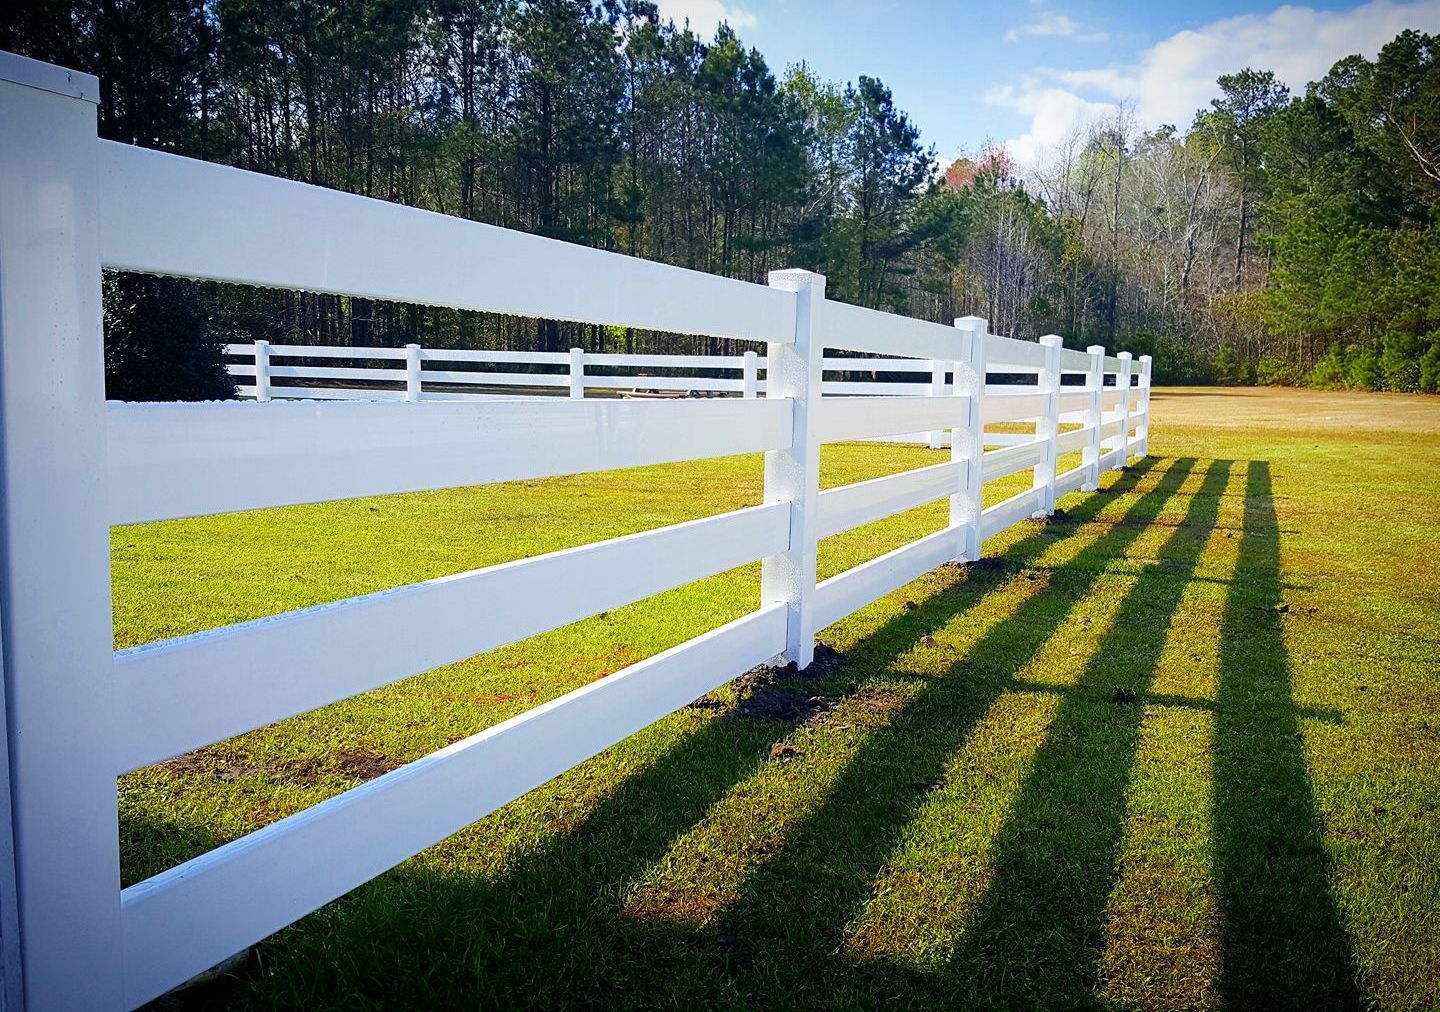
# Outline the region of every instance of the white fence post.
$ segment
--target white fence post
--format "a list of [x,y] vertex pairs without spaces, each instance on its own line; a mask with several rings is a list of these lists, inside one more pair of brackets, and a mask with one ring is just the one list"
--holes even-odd
[[406,345],[406,401],[417,402],[421,400],[422,387],[421,364],[421,349],[420,345],[412,343]]
[[111,602],[97,181],[96,79],[10,54],[0,54],[0,424],[3,509],[0,513],[0,607],[20,951],[23,970],[23,1000],[11,1001],[19,981],[6,966],[6,1008],[57,1009],[117,1008],[122,1006]]
[[584,351],[580,348],[570,348],[569,353],[569,399],[583,399],[585,390],[584,375]]
[[1152,357],[1144,354],[1139,360],[1141,368],[1140,375],[1140,407],[1142,414],[1142,418],[1137,430],[1137,441],[1136,454],[1142,457],[1148,455],[1148,437],[1150,425],[1150,408],[1152,373]]
[[[932,360],[931,365],[932,375],[929,395],[937,397],[945,395],[945,381],[946,363],[940,360]],[[928,445],[930,449],[940,449],[943,445],[943,429],[931,430],[928,436]]]
[[1032,470],[1033,477],[1032,488],[1042,489],[1040,509],[1031,515],[1037,519],[1052,515],[1055,507],[1055,483],[1057,467],[1057,446],[1061,379],[1060,358],[1062,339],[1056,335],[1044,335],[1039,340],[1045,351],[1045,364],[1038,378],[1039,391],[1047,395],[1045,415],[1037,419],[1036,438],[1044,441],[1044,457]]
[[1129,444],[1130,412],[1132,377],[1132,355],[1128,351],[1117,354],[1120,361],[1120,372],[1117,382],[1120,388],[1120,395],[1117,412],[1121,422],[1117,445],[1120,450],[1115,470],[1123,469],[1128,463],[1129,455]]
[[269,342],[264,340],[256,340],[255,345],[255,399],[260,402],[269,402],[271,398],[270,351]]
[[743,397],[751,399],[756,398],[758,390],[758,355],[754,350],[744,352],[743,377]]
[[1097,345],[1087,346],[1090,363],[1086,386],[1090,394],[1090,403],[1085,415],[1085,426],[1091,430],[1089,439],[1082,453],[1082,463],[1087,469],[1082,491],[1093,492],[1099,488],[1099,461],[1104,451],[1102,437],[1105,355],[1105,347]]
[[960,529],[956,559],[972,563],[980,558],[981,541],[979,528],[983,494],[982,458],[984,450],[983,400],[986,382],[985,343],[988,325],[985,319],[973,316],[955,319],[955,327],[962,331],[962,358],[954,364],[955,394],[969,396],[965,428],[952,430],[952,461],[959,463],[959,490],[951,497],[950,524]]
[[790,448],[766,451],[764,465],[764,502],[790,502],[790,532],[787,552],[762,560],[762,604],[785,602],[788,606],[786,658],[804,669],[813,660],[815,631],[813,605],[816,583],[817,533],[820,446],[811,411],[821,392],[823,348],[818,339],[818,318],[823,309],[825,276],[802,270],[782,270],[769,273],[770,286],[796,293],[794,343],[771,343],[768,350],[766,398],[792,398],[792,438]]

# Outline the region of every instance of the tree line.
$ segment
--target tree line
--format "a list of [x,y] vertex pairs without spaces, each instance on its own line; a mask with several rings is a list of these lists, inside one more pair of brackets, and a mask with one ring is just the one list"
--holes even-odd
[[[660,18],[650,0],[80,0],[24,0],[0,21],[0,47],[99,75],[101,136],[759,283],[775,267],[819,270],[832,298],[940,321],[974,312],[1011,337],[1061,333],[1073,348],[1093,343],[1155,355],[1160,380],[1302,383],[1435,391],[1440,378],[1440,38],[1403,32],[1372,61],[1351,56],[1295,97],[1268,72],[1246,69],[1219,79],[1221,96],[1186,127],[1140,131],[1128,109],[1083,128],[1023,171],[1000,149],[984,149],[943,168],[881,80],[827,83],[801,64],[779,73],[725,25],[709,39]],[[304,293],[119,274],[105,277],[107,383],[112,398],[223,397],[230,389],[218,356],[223,341],[558,350],[736,352],[735,342]]]
[[1050,154],[1029,180],[1044,209],[1036,220],[1059,226],[1059,246],[1034,252],[1037,269],[1063,300],[1059,320],[1074,333],[1115,333],[1121,345],[1156,353],[1158,367],[1173,379],[1437,392],[1440,376],[1440,38],[1406,30],[1384,47],[1373,62],[1355,55],[1338,61],[1326,76],[1295,96],[1268,71],[1247,69],[1218,78],[1220,94],[1186,129],[1136,130],[1127,109],[1074,135]]

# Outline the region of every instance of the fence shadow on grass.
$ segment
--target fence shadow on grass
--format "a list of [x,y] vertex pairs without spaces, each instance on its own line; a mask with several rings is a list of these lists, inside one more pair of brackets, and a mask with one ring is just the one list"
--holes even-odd
[[[1092,1001],[1104,906],[1114,877],[1127,773],[1138,740],[1141,706],[1133,700],[1116,703],[1114,690],[1143,691],[1155,671],[1167,626],[1185,582],[1174,570],[1192,568],[1209,534],[1228,475],[1228,463],[1211,465],[1163,553],[1165,582],[1151,577],[1161,566],[1141,571],[1078,685],[1065,692],[1011,814],[993,846],[996,856],[991,884],[964,930],[960,949],[941,970],[923,973],[887,959],[855,963],[830,956],[835,974],[854,973],[868,978],[854,990],[861,1001],[902,999],[942,1006],[950,1002],[1006,1008],[1072,1007]],[[1125,555],[1192,475],[1194,461],[1180,460],[1167,471],[1154,491],[1135,500],[1120,522],[1050,574],[1050,583],[974,645],[962,669],[932,683],[903,716],[872,736],[815,816],[789,838],[784,853],[753,878],[728,922],[737,933],[758,930],[767,949],[782,930],[766,913],[779,910],[799,926],[784,941],[790,955],[768,968],[773,981],[801,1001],[809,1002],[815,965],[842,948],[845,931],[872,895],[873,882],[925,795],[895,788],[939,779],[978,721],[1004,693],[1020,688],[1014,674],[1040,651],[1076,604],[1088,597],[1112,561]]]
[[1214,714],[1214,877],[1220,916],[1219,995],[1228,1008],[1352,1009],[1362,1007],[1348,935],[1341,919],[1299,732],[1299,717],[1335,721],[1334,713],[1301,710],[1294,701],[1282,625],[1279,533],[1268,463],[1254,460],[1245,468],[1243,521],[1236,570],[1228,586],[1220,632],[1218,693],[1214,703],[1150,694],[1169,625],[1213,528],[1232,464],[1218,460],[1209,467],[1183,521],[1158,554],[1159,564],[1142,570],[1076,687],[1016,686],[1062,696],[1033,766],[995,847],[991,883],[967,922],[959,948],[939,971],[924,972],[890,961],[853,967],[893,993],[898,979],[926,1004],[1005,1008],[1084,1007],[1102,1004],[1100,970],[1107,902],[1117,881],[1126,802],[1146,701],[1211,709]]
[[1323,845],[1321,823],[1307,771],[1283,629],[1280,542],[1269,463],[1252,460],[1246,475],[1244,518],[1238,562],[1222,620],[1215,739],[1215,866],[1220,898],[1222,950],[1220,990],[1228,1005],[1246,1008],[1347,1009],[1362,1006],[1350,943],[1332,886],[1330,862]]
[[[758,720],[733,711],[714,718],[619,785],[578,823],[531,852],[518,855],[506,873],[494,879],[401,868],[304,920],[262,950],[299,1003],[337,999],[359,990],[378,1005],[521,1004],[664,1003],[671,983],[678,992],[709,988],[711,1002],[744,986],[754,961],[741,945],[717,945],[716,931],[654,924],[620,915],[629,885],[732,788],[760,769],[771,745],[793,733],[801,720]],[[879,677],[922,637],[953,621],[1039,556],[1057,538],[1074,536],[1073,525],[1096,519],[1117,494],[1133,491],[1157,464],[1152,458],[1131,468],[1102,492],[1085,498],[1069,515],[1072,522],[1037,528],[1006,553],[1004,565],[976,567],[959,583],[891,619],[849,650],[847,662],[821,680],[799,676],[790,682],[833,697],[851,694]],[[1005,664],[976,664],[927,686],[921,706],[905,717],[906,725],[932,718],[961,736],[967,723],[981,715],[1010,670]],[[1178,461],[1111,528],[1053,577],[1063,582],[1072,569],[1087,587],[1108,558],[1123,551],[1181,484],[1194,462]],[[1069,611],[1074,588],[1043,594],[1024,622],[1006,620],[994,638],[1013,657],[1038,649]],[[897,829],[919,798],[912,792],[884,813]],[[874,869],[859,862],[847,895],[859,896]],[[888,827],[869,848],[879,854],[894,837]],[[932,750],[927,765],[944,761],[942,748]],[[287,1001],[262,985],[270,1000]]]
[[1153,562],[1143,565],[1074,685],[1062,687],[1018,684],[1013,687],[1060,697],[1028,776],[994,845],[991,882],[969,916],[958,948],[940,969],[926,975],[932,996],[961,994],[978,1006],[1001,1008],[1082,1007],[1098,1003],[1106,905],[1117,881],[1127,792],[1139,745],[1144,709],[1159,667],[1167,631],[1214,528],[1233,465],[1216,460],[1207,467],[1181,521],[1167,535]]
[[[1037,529],[1006,553],[1002,564],[974,568],[965,579],[891,619],[848,651],[848,662],[823,676],[783,679],[775,690],[849,695],[884,677],[917,640],[967,614],[983,597],[1037,562],[1056,538],[1077,536],[1073,524],[1100,520],[1109,524],[983,635],[944,677],[933,677],[861,745],[821,803],[790,830],[781,848],[753,870],[716,924],[658,922],[623,914],[633,884],[735,786],[760,771],[771,744],[786,739],[804,718],[758,719],[736,709],[712,718],[625,780],[578,822],[514,861],[495,879],[405,866],[315,914],[262,950],[277,976],[253,995],[264,1003],[312,1005],[363,996],[368,1006],[570,1006],[911,1004],[1074,1007],[1096,1004],[1106,900],[1116,882],[1125,800],[1143,713],[1169,625],[1213,527],[1232,464],[1212,462],[1153,564],[1140,571],[1077,685],[1061,688],[1020,683],[1014,673],[1043,648],[1076,606],[1194,476],[1194,460],[1171,461],[1119,517],[1100,515],[1114,497],[1103,493],[1083,499],[1066,521]],[[1335,902],[1298,734],[1281,626],[1278,535],[1267,464],[1247,468],[1239,563],[1225,602],[1215,723],[1215,873],[1221,908],[1221,994],[1230,1006],[1352,1007],[1358,1003],[1348,942]],[[993,877],[965,923],[958,948],[938,970],[843,955],[844,934],[872,895],[875,879],[945,767],[998,697],[1014,690],[1054,692],[1061,697],[1041,747],[996,843]],[[1157,464],[1151,459],[1123,475],[1107,492],[1135,492]]]

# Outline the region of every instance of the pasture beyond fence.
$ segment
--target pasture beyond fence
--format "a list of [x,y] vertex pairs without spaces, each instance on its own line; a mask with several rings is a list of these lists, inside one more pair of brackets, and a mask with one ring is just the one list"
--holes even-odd
[[[0,428],[3,438],[3,652],[11,825],[0,832],[5,918],[0,922],[7,1008],[125,1008],[152,999],[756,665],[781,658],[808,665],[818,630],[949,560],[977,560],[982,542],[1147,451],[1150,362],[1063,348],[1058,336],[1031,343],[995,336],[974,316],[948,327],[827,301],[821,275],[779,270],[761,287],[96,138],[96,79],[3,53],[0,57]],[[108,532],[113,525],[764,452],[764,503],[733,512],[130,649],[113,651]],[[120,889],[115,779],[126,772],[756,560],[762,561],[757,611],[125,889]],[[250,403],[140,404],[104,402],[100,285],[102,267],[756,342],[765,352],[730,360],[404,349],[363,351],[385,367],[305,365],[303,359],[361,360],[357,349],[252,347]],[[824,442],[948,433],[948,461],[820,492],[819,455]],[[830,579],[816,582],[817,542],[831,535],[948,497],[947,527]],[[983,482],[1030,469],[1029,490],[982,510]],[[704,399],[588,398],[584,391],[640,389],[738,394]],[[929,376],[918,383],[822,379],[826,372]],[[499,396],[482,391],[507,386],[564,390],[566,398]],[[635,372],[676,367],[694,374],[663,382]],[[1032,431],[987,434],[986,427],[1010,422]],[[1023,375],[1025,385],[986,385],[998,375]],[[1057,460],[1078,450],[1082,463],[1059,473]]]

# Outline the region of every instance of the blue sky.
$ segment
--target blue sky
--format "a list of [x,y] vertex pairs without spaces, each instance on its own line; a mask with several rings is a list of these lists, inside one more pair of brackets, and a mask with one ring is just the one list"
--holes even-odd
[[1323,74],[1337,58],[1356,52],[1372,57],[1385,42],[1407,26],[1440,33],[1440,0],[1372,0],[1368,3],[1322,2],[1285,5],[1245,0],[1185,4],[1176,0],[1019,0],[1007,3],[901,0],[657,0],[663,16],[683,20],[707,35],[722,18],[736,28],[744,42],[760,48],[777,72],[803,59],[822,77],[843,82],[864,73],[882,78],[944,161],[990,141],[1006,144],[1022,162],[1033,162],[1075,125],[1104,115],[1121,102],[1129,105],[1143,128],[1170,122],[1182,127],[1215,94],[1214,77],[1247,65],[1273,70],[1294,89]]

